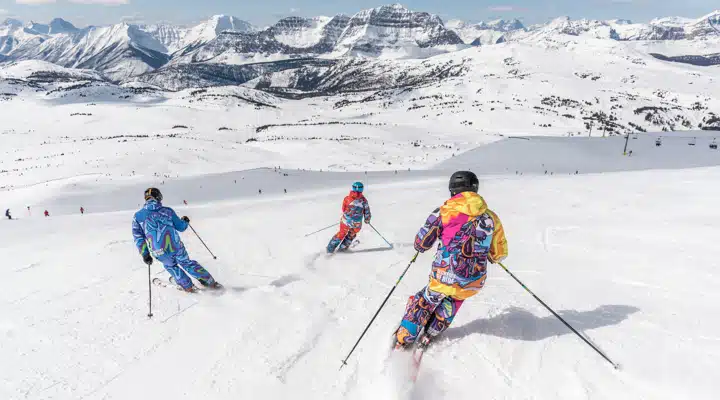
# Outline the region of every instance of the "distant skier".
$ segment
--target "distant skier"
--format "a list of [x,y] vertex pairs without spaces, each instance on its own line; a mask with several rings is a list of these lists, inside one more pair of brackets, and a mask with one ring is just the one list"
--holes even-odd
[[186,200],[183,200],[184,205],[186,205],[187,207],[188,204]]
[[49,213],[47,209],[46,211],[45,209],[44,214],[45,217],[49,217]]
[[10,209],[7,209],[5,215],[9,220],[12,220],[12,215],[11,217]]
[[84,211],[85,211],[84,207],[81,206],[80,211],[82,216],[83,214],[84,216]]
[[342,214],[339,232],[332,238],[327,247],[327,253],[334,253],[336,249],[339,251],[343,251],[347,249],[361,229],[363,218],[365,223],[369,224],[371,220],[371,213],[368,201],[363,195],[364,185],[360,182],[355,182],[352,186],[352,190],[349,195],[345,197],[342,207]]
[[161,262],[180,287],[187,292],[195,292],[196,288],[187,274],[197,279],[203,286],[211,288],[221,288],[220,284],[197,262],[190,259],[178,232],[183,232],[188,228],[190,220],[185,215],[180,219],[172,208],[162,206],[163,197],[158,188],[150,188],[145,191],[144,196],[146,202],[143,208],[134,215],[132,231],[136,246],[147,265],[151,265],[154,257]]
[[416,237],[414,246],[417,251],[424,252],[430,249],[439,238],[437,253],[433,262],[428,285],[409,299],[402,321],[395,333],[395,349],[401,349],[415,342],[421,334],[420,343],[425,345],[446,330],[453,320],[464,300],[478,293],[484,285],[487,277],[487,262],[496,263],[500,262],[508,255],[507,244],[503,227],[497,215],[489,210],[483,198],[477,194],[479,183],[477,176],[470,171],[459,171],[452,175],[449,185],[450,193],[452,197],[430,215]]

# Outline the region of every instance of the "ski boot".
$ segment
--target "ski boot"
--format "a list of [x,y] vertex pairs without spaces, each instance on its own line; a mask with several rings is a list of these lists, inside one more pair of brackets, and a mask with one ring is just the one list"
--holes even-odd
[[169,276],[169,281],[172,285],[176,286],[178,290],[183,291],[187,293],[197,293],[198,289],[195,285],[191,285],[189,288],[185,288],[180,285],[176,282],[175,278],[171,276],[170,278]]
[[[393,335],[393,350],[397,350],[401,351],[408,350],[414,346],[414,342],[408,342],[406,337],[410,336],[409,332],[405,329],[403,327],[399,327]],[[398,338],[398,333],[402,330],[401,334],[401,338]]]
[[198,280],[203,287],[207,289],[218,290],[224,289],[224,288],[221,284],[216,281],[213,280],[212,284],[202,280]]
[[418,343],[417,345],[420,349],[425,350],[431,343],[433,338],[429,334],[425,333],[418,339]]

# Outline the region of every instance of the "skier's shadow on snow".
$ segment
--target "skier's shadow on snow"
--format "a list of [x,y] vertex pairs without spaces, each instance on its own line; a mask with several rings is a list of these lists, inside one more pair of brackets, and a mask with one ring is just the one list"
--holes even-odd
[[279,278],[271,282],[270,281],[270,285],[277,288],[281,288],[295,282],[301,281],[303,279],[295,275],[288,275]]
[[[573,333],[553,315],[539,317],[524,309],[516,307],[511,307],[506,309],[500,314],[491,318],[479,319],[458,327],[452,327],[447,330],[444,336],[449,339],[460,339],[475,333],[517,340],[530,341],[536,341]],[[604,305],[590,311],[561,310],[557,313],[580,332],[619,324],[641,309],[625,305]]]

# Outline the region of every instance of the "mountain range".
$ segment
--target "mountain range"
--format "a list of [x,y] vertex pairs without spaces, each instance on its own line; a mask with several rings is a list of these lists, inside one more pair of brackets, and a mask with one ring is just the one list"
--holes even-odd
[[394,4],[361,11],[352,16],[341,15],[309,18],[287,17],[268,27],[258,28],[234,16],[216,15],[195,26],[187,27],[168,24],[120,24],[79,28],[59,17],[46,24],[7,19],[0,26],[0,63],[40,60],[68,68],[89,69],[100,73],[110,82],[136,81],[157,84],[166,89],[183,89],[197,80],[212,87],[215,73],[219,84],[240,84],[260,77],[269,71],[274,73],[306,66],[304,82],[320,73],[318,65],[352,64],[360,64],[373,59],[385,60],[422,59],[478,46],[490,46],[510,42],[542,44],[553,47],[564,47],[563,37],[584,37],[617,41],[629,41],[656,46],[658,41],[682,42],[687,52],[656,51],[657,58],[669,62],[696,62],[700,65],[716,65],[720,34],[709,21],[720,17],[720,10],[698,19],[660,18],[641,25],[627,20],[602,21],[561,17],[546,24],[527,26],[517,19],[474,23],[452,20],[445,23],[437,15],[412,11],[398,4]]

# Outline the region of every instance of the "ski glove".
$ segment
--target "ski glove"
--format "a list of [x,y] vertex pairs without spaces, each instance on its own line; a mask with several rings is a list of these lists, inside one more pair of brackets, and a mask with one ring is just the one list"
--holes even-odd
[[148,253],[144,255],[143,256],[143,260],[148,266],[152,265],[153,261],[153,260],[152,256]]
[[366,224],[370,224],[371,220],[370,219],[366,219],[365,222]]
[[497,264],[503,262],[505,260],[506,256],[501,257],[497,260],[495,260],[490,256],[488,254],[488,260],[493,264]]
[[185,216],[184,216],[180,219],[189,224],[190,222],[190,221],[189,217]]

